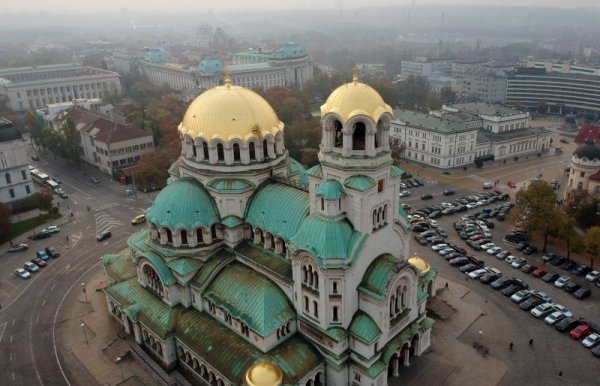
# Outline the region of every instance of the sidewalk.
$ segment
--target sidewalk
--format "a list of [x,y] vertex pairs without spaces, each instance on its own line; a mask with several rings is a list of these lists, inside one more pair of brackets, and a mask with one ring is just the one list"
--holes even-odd
[[[57,325],[58,349],[63,359],[66,373],[75,375],[71,381],[81,381],[85,379],[85,383],[77,382],[73,384],[100,385],[116,385],[123,384],[156,386],[161,385],[148,373],[129,355],[122,360],[120,365],[114,362],[102,351],[118,334],[120,329],[118,324],[109,315],[105,296],[100,289],[107,284],[105,275],[101,267],[96,272],[85,285],[86,292],[81,288],[74,288],[67,299],[61,311]],[[126,343],[133,345],[133,341],[127,339]]]

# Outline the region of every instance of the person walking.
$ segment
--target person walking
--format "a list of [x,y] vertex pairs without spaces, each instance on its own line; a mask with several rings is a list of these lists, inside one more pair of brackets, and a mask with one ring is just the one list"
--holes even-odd
[[533,346],[533,341],[532,337],[529,341],[529,345],[532,346]]
[[509,345],[509,349],[512,353],[513,349],[514,343],[512,342],[511,341]]

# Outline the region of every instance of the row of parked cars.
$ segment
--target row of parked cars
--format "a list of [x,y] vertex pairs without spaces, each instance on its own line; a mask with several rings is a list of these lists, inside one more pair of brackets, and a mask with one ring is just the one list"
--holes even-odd
[[[547,325],[554,326],[557,330],[562,332],[569,331],[570,336],[574,339],[579,340],[584,347],[591,348],[594,355],[600,357],[600,330],[593,322],[574,318],[572,312],[560,304],[552,303],[552,298],[543,291],[529,289],[529,284],[521,279],[504,277],[499,269],[485,265],[483,261],[474,256],[466,255],[465,251],[459,247],[443,244],[437,244],[431,247],[435,251],[453,266],[464,272],[470,280],[477,280],[484,284],[489,284],[492,289],[500,291],[504,296],[508,297],[524,311],[529,311],[534,317],[544,320]],[[555,282],[555,286],[560,286],[559,282]]]
[[19,268],[14,271],[14,274],[18,277],[22,279],[29,279],[31,276],[31,274],[38,272],[41,268],[46,267],[50,257],[54,258],[58,258],[60,254],[55,248],[51,247],[47,247],[43,250],[36,251],[36,257],[24,263],[24,268]]
[[[463,212],[493,203],[497,201],[505,201],[511,197],[498,191],[494,191],[492,192],[486,192],[475,195],[466,196],[442,203],[438,205],[431,205],[415,210],[410,214],[417,214],[431,218],[438,218],[444,215],[451,215],[457,213]],[[401,204],[406,211],[412,209],[406,204]],[[484,212],[489,213],[494,210],[491,209]],[[454,191],[443,191],[446,192],[452,192],[454,195]],[[428,199],[434,197],[430,195]],[[493,215],[497,216],[498,212]]]

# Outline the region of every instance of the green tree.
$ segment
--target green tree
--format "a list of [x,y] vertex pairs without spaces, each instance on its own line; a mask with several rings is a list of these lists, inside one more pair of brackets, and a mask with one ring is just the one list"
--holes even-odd
[[429,110],[429,95],[427,82],[425,78],[421,77],[410,76],[399,85],[400,90],[399,101],[400,106],[405,109],[424,111]]
[[63,150],[64,157],[67,162],[71,161],[77,165],[80,165],[81,156],[83,155],[83,150],[81,144],[81,137],[79,132],[76,128],[75,124],[72,119],[68,118],[66,121],[62,129],[61,138]]
[[440,98],[444,104],[448,105],[456,102],[458,98],[456,92],[452,90],[450,86],[444,86],[440,91]]
[[12,226],[12,222],[11,217],[12,216],[11,209],[6,205],[2,203],[0,203],[0,238],[10,230]]
[[301,156],[300,160],[304,167],[308,169],[318,163],[318,155],[319,149],[315,148],[304,148],[301,152]]
[[38,147],[42,146],[43,142],[43,132],[42,134],[43,127],[40,123],[36,117],[34,112],[32,110],[28,110],[25,117],[25,121],[29,130],[32,143]]
[[380,79],[369,82],[369,85],[379,93],[382,97],[385,102],[394,108],[398,106],[400,102],[400,90],[398,86],[387,80],[382,80]]
[[574,248],[576,243],[573,242],[578,235],[574,228],[576,224],[574,219],[565,213],[561,213],[563,214],[556,217],[557,223],[555,229],[556,236],[566,241],[567,255],[567,259],[570,259],[570,253],[574,252]]
[[43,192],[37,192],[33,194],[29,197],[29,201],[31,205],[41,210],[49,212],[52,208],[53,196],[48,190]]
[[521,222],[524,229],[532,236],[538,235],[544,237],[543,251],[546,252],[549,234],[556,229],[556,225],[558,222],[559,215],[556,209],[556,195],[554,191],[546,181],[533,181],[527,188],[518,192],[516,196],[516,212],[515,217]]
[[585,234],[584,239],[585,250],[590,256],[590,266],[593,266],[594,261],[600,261],[600,226],[594,226],[588,230]]

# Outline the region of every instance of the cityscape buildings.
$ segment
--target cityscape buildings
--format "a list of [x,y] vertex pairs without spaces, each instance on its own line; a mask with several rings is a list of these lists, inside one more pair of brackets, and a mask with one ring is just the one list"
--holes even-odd
[[0,203],[11,203],[26,198],[35,192],[35,188],[28,168],[29,162],[26,150],[28,143],[24,141],[17,127],[10,121],[0,116]]

